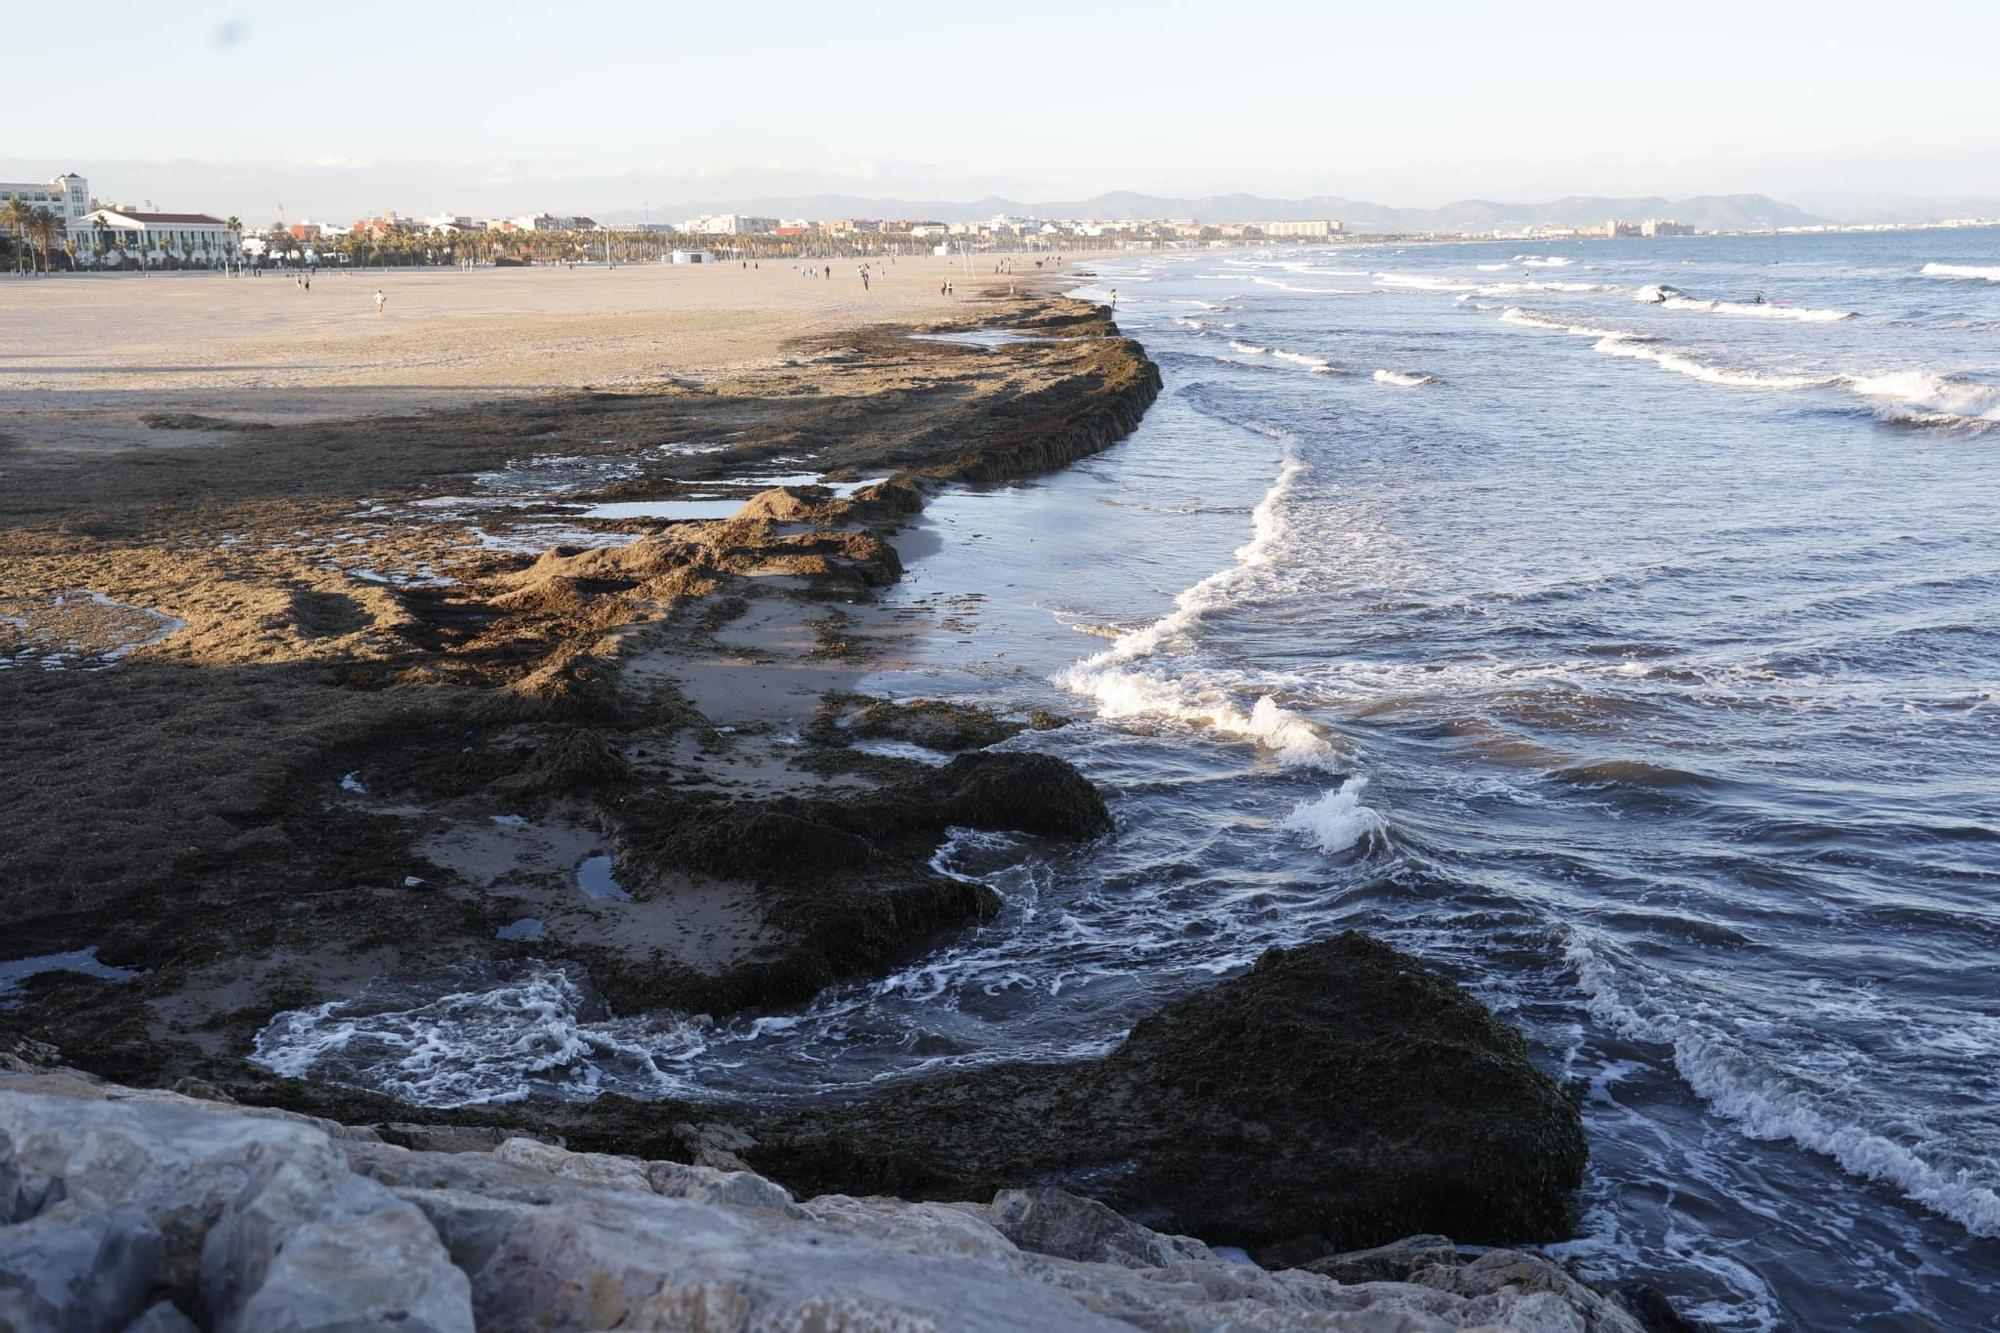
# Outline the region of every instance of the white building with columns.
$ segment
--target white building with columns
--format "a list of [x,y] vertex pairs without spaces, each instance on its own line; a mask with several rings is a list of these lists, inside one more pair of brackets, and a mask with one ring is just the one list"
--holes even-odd
[[169,261],[206,267],[239,261],[242,256],[242,237],[222,220],[203,214],[139,212],[100,208],[68,223],[68,233],[80,263],[99,266],[159,265]]

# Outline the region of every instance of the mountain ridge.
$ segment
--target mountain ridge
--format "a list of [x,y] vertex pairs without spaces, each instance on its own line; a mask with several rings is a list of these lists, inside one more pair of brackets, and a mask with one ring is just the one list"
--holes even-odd
[[[1196,198],[1152,195],[1134,191],[1109,191],[1089,198],[1026,203],[994,195],[970,201],[871,199],[837,193],[703,201],[649,210],[650,215],[670,222],[705,212],[735,212],[769,216],[900,218],[951,223],[984,220],[1000,214],[1034,218],[1174,218],[1206,223],[1338,218],[1351,232],[1460,232],[1520,229],[1527,226],[1598,226],[1610,219],[1668,218],[1707,229],[1736,229],[1820,225],[1829,219],[1758,193],[1699,195],[1673,199],[1662,196],[1569,196],[1540,203],[1514,203],[1468,198],[1429,208],[1404,208],[1324,194],[1288,200],[1237,192]],[[637,210],[607,212],[604,221],[638,221]]]

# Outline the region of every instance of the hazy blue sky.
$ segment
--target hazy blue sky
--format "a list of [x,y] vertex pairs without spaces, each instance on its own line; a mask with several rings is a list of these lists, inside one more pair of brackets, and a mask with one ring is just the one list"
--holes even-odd
[[0,179],[80,170],[103,195],[242,214],[343,217],[364,209],[617,210],[773,192],[1047,200],[1124,187],[1166,193],[1337,194],[1412,205],[1474,195],[1517,200],[1562,194],[1841,190],[2000,196],[2000,1],[1611,0],[1593,5],[1234,3],[805,4],[517,3],[296,6],[101,0],[89,7],[24,3],[6,19],[7,73],[0,80]]

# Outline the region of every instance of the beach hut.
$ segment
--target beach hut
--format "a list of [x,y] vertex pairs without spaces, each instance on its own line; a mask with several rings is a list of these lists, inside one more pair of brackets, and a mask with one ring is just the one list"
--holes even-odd
[[669,256],[671,264],[702,264],[715,262],[713,254],[706,250],[694,250],[674,249]]

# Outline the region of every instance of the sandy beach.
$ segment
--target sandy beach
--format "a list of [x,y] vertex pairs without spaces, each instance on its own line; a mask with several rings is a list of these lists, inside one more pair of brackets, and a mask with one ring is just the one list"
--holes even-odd
[[[419,268],[320,272],[307,292],[287,273],[233,279],[210,273],[80,275],[0,282],[0,435],[15,440],[16,464],[28,455],[158,444],[162,436],[137,424],[140,413],[186,413],[273,423],[434,409],[587,386],[611,388],[774,364],[788,340],[883,326],[962,321],[989,305],[997,256],[981,256],[968,278],[964,262],[929,256],[870,261],[870,284],[862,288],[859,260],[653,265],[453,269]],[[1014,257],[1017,274],[1036,274],[1034,257]],[[807,278],[799,270],[823,262],[831,277]],[[191,432],[174,444],[217,439],[214,433]],[[379,317],[372,301],[378,289],[388,300]]]

